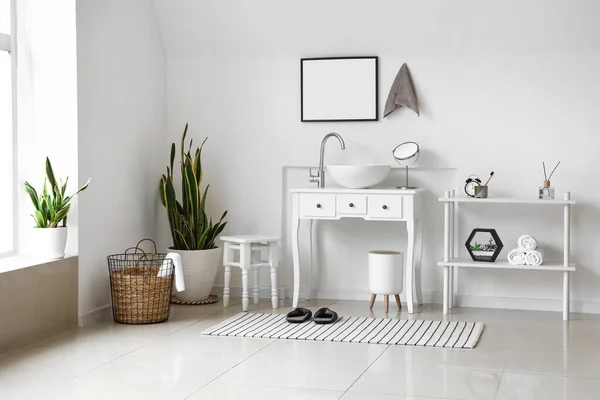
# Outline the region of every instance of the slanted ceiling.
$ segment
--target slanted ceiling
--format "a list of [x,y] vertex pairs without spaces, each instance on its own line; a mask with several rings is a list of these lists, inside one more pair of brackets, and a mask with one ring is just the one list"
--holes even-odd
[[[238,54],[282,54],[309,55],[330,54],[333,47],[338,54],[373,54],[398,49],[412,54],[451,51],[484,53],[490,49],[512,52],[535,52],[550,48],[554,50],[598,46],[600,37],[595,31],[596,16],[600,14],[600,2],[593,0],[560,1],[534,0],[507,0],[500,2],[488,2],[477,0],[433,0],[429,1],[393,0],[366,1],[362,0],[306,0],[300,1],[278,0],[154,0],[166,51],[168,56],[193,57],[216,55],[231,56]],[[506,41],[506,35],[511,36],[512,27],[518,27],[519,36]],[[571,35],[561,35],[567,27]]]

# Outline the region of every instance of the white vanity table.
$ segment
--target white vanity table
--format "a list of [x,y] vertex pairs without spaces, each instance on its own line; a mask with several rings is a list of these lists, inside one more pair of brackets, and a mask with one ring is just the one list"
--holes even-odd
[[[420,271],[422,242],[420,223],[420,217],[422,209],[422,191],[418,189],[398,189],[394,188],[368,189],[349,189],[338,187],[295,189],[291,190],[293,196],[292,209],[292,243],[294,278],[293,307],[297,307],[299,299],[300,281],[299,234],[300,220],[310,220],[312,228],[312,220],[338,220],[342,218],[361,218],[368,221],[406,222],[408,236],[408,246],[405,256],[405,288],[408,312],[413,313],[415,309],[414,304],[415,291],[418,304],[422,304]],[[312,269],[312,256],[310,268]]]

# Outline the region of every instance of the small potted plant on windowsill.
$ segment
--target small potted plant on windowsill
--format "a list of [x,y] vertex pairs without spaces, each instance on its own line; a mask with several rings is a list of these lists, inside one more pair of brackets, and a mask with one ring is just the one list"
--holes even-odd
[[65,252],[67,236],[67,216],[70,210],[71,203],[77,194],[87,189],[91,179],[73,195],[69,196],[65,196],[68,180],[68,176],[64,182],[60,178],[60,183],[56,181],[53,169],[48,156],[46,159],[46,176],[40,196],[29,182],[24,182],[25,191],[28,193],[36,211],[32,215],[36,225],[32,234],[34,237],[36,255],[45,259],[59,259],[65,257]]
[[181,203],[177,199],[173,174],[176,149],[175,143],[172,144],[170,154],[170,165],[162,176],[160,182],[160,199],[167,212],[173,244],[168,250],[178,253],[181,257],[186,290],[175,295],[180,301],[201,301],[208,298],[214,283],[218,269],[221,251],[216,244],[218,237],[226,225],[225,218],[228,211],[224,212],[218,222],[214,223],[212,219],[208,217],[205,208],[209,185],[202,191],[201,186],[203,175],[201,160],[202,148],[207,139],[192,153],[192,139],[186,153],[185,148],[188,125],[186,124],[182,137],[180,147],[182,185],[181,194]]

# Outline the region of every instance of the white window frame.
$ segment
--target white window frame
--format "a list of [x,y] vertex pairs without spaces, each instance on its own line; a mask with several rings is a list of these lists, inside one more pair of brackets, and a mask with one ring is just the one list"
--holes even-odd
[[10,34],[6,34],[0,33],[0,51],[8,51],[11,55],[12,95],[12,118],[13,136],[12,140],[13,150],[12,154],[13,168],[12,196],[13,200],[13,241],[12,250],[4,253],[0,253],[0,258],[17,254],[19,250],[18,241],[18,236],[19,232],[18,227],[19,218],[18,211],[18,188],[17,133],[17,60],[16,51],[17,53],[16,39],[16,0],[11,0],[11,30]]

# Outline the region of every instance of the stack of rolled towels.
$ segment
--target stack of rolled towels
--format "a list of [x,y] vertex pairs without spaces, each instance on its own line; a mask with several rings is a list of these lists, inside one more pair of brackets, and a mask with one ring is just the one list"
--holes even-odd
[[535,238],[530,235],[523,235],[518,238],[517,248],[510,251],[508,254],[507,258],[510,264],[515,265],[527,265],[538,266],[543,263],[543,253],[537,249],[538,244]]

